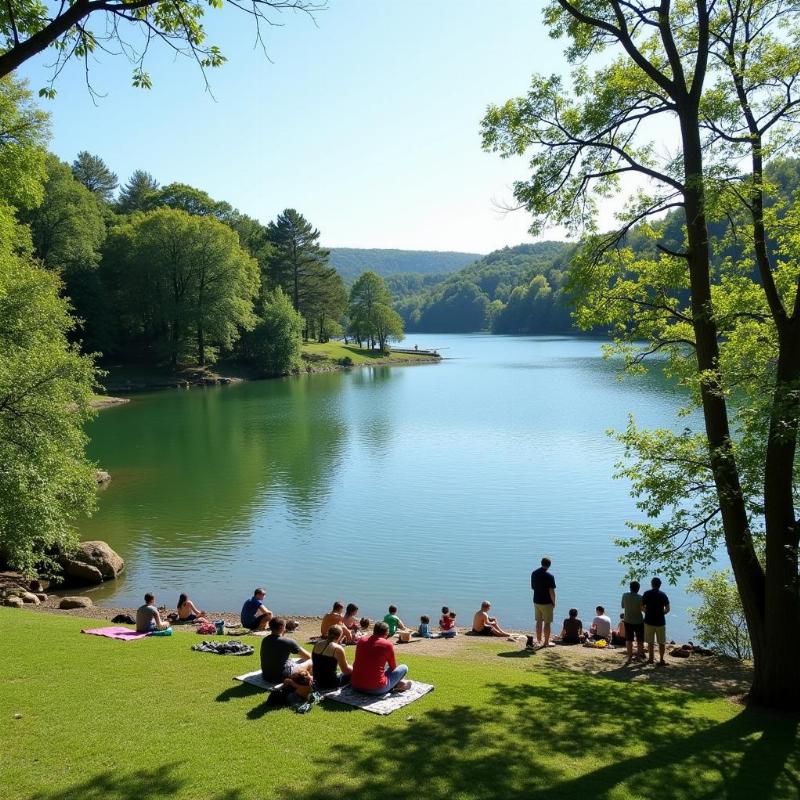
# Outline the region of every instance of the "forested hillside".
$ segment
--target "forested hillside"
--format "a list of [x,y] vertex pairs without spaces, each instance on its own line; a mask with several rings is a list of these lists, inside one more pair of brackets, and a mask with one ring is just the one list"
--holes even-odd
[[466,332],[489,330],[498,333],[534,333],[567,332],[571,329],[570,312],[564,301],[563,294],[568,258],[573,246],[565,242],[547,241],[496,250],[452,275],[442,277],[405,275],[390,277],[388,284],[394,295],[396,307],[403,318],[408,331],[429,332]]
[[395,273],[444,274],[452,273],[481,258],[481,254],[444,251],[425,251],[390,249],[330,248],[330,262],[348,283],[366,270],[370,270],[384,277]]

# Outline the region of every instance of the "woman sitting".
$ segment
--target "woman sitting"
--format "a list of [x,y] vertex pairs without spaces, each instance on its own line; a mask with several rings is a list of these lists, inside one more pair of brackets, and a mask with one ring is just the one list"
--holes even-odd
[[[328,628],[325,640],[317,642],[312,649],[311,655],[315,688],[322,691],[341,687],[350,683],[352,668],[348,663],[345,651],[340,643],[344,636],[344,630],[340,625],[334,624]],[[341,674],[337,674],[337,668],[341,670]]]
[[586,636],[582,628],[582,622],[578,617],[578,610],[574,608],[569,610],[569,617],[564,620],[562,630],[559,639],[560,643],[566,645],[584,643]]
[[178,620],[181,622],[190,622],[207,623],[210,621],[204,617],[205,612],[198,609],[193,602],[189,599],[187,594],[181,592],[177,605]]

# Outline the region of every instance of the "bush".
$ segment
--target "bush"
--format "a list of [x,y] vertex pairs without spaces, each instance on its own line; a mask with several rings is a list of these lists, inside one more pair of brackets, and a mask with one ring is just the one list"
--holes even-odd
[[689,617],[702,645],[712,648],[721,653],[741,660],[750,659],[752,655],[751,645],[740,596],[735,584],[731,579],[730,570],[712,572],[708,577],[693,579],[688,586],[689,591],[699,595],[702,601],[698,608],[689,609]]
[[354,360],[349,356],[345,356],[340,358],[338,362],[341,366],[350,367],[354,365]]

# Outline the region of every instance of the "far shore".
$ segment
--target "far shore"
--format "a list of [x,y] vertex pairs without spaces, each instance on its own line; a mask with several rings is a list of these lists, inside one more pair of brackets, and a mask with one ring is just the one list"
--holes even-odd
[[[172,368],[131,364],[106,364],[102,367],[108,372],[103,388],[111,395],[137,393],[172,388],[188,389],[193,387],[214,386],[311,374],[335,372],[368,366],[379,367],[438,363],[442,358],[437,352],[402,348],[390,350],[386,353],[338,341],[332,341],[325,343],[308,342],[303,345],[301,368],[289,375],[266,375],[247,364],[231,361],[222,361],[205,367],[193,366]],[[100,409],[127,402],[126,399],[102,395],[97,397],[91,406]]]

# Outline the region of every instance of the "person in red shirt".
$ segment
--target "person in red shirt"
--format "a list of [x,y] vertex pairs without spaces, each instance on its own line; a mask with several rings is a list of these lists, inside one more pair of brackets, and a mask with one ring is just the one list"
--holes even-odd
[[357,642],[355,660],[351,677],[351,686],[361,692],[374,695],[382,695],[392,691],[404,691],[412,685],[404,679],[409,667],[403,664],[397,665],[393,645],[387,639],[389,628],[385,622],[379,621],[374,626],[372,635],[361,639]]

